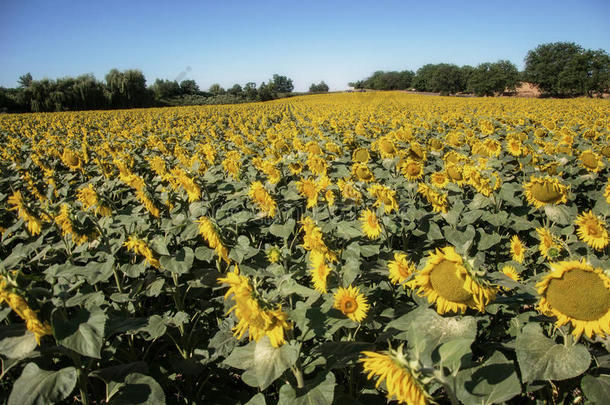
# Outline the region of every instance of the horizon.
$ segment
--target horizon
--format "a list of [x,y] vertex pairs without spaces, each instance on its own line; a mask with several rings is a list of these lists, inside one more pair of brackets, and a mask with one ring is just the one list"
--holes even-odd
[[193,79],[203,91],[216,82],[226,89],[236,84],[267,82],[275,73],[293,79],[295,92],[306,91],[310,84],[325,81],[332,91],[346,90],[349,82],[361,80],[379,70],[414,70],[428,63],[449,63],[475,66],[481,63],[508,59],[523,71],[526,53],[540,44],[559,41],[572,42],[589,49],[610,50],[610,4],[603,1],[588,1],[575,7],[573,2],[541,1],[531,5],[523,0],[507,4],[478,1],[463,5],[442,1],[424,5],[410,2],[383,1],[376,3],[338,1],[328,4],[316,1],[305,4],[287,4],[276,0],[255,4],[231,1],[220,4],[187,2],[177,5],[136,1],[125,5],[113,0],[107,4],[84,4],[68,1],[49,4],[40,1],[3,3],[0,48],[4,61],[0,74],[0,87],[16,87],[19,76],[30,72],[35,80],[92,74],[100,81],[112,69],[137,69],[143,72],[150,86],[156,79],[177,80]]

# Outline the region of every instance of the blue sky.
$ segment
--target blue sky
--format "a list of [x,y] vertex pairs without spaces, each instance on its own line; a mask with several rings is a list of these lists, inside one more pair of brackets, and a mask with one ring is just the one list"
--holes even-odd
[[321,1],[188,1],[176,3],[148,1],[54,1],[2,0],[0,7],[0,86],[14,87],[20,75],[30,71],[35,79],[61,77],[92,73],[100,80],[112,68],[142,70],[150,84],[157,78],[171,79],[182,78],[195,79],[203,90],[216,82],[226,87],[239,83],[267,81],[275,72],[293,78],[296,90],[305,90],[313,82],[326,81],[333,91],[346,88],[348,82],[366,77],[376,70],[415,70],[424,64],[444,62],[475,65],[507,58],[522,70],[524,55],[538,44],[559,41],[575,42],[586,48],[610,50],[610,1],[550,1],[544,0],[516,1],[384,1],[331,0]]

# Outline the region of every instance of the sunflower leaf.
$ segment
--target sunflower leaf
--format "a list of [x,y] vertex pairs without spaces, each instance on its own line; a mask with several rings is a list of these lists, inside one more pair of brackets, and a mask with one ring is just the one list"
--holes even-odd
[[525,383],[540,380],[563,380],[575,377],[585,372],[590,365],[591,357],[586,347],[579,344],[568,346],[556,343],[551,339],[544,336],[540,325],[536,323],[527,323],[517,337],[516,342],[516,351],[518,363]]

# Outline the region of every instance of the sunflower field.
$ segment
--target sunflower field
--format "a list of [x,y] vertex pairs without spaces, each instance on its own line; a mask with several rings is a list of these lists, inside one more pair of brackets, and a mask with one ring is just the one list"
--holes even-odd
[[610,214],[610,101],[589,99],[559,100],[435,97],[393,92],[305,96],[254,104],[112,111],[0,115],[0,403],[21,405],[54,403],[113,404],[385,404],[388,400],[406,404],[580,403],[603,404],[610,398],[610,276],[608,221]]

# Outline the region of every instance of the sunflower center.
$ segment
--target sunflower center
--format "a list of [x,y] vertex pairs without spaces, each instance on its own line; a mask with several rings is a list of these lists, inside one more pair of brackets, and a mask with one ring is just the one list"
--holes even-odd
[[592,321],[598,320],[607,313],[610,308],[610,292],[604,285],[603,281],[596,273],[579,269],[574,269],[564,273],[562,279],[552,279],[549,283],[546,293],[546,298],[552,308],[559,312],[577,320]]
[[433,268],[430,274],[430,282],[434,290],[442,297],[452,302],[457,302],[464,303],[469,302],[472,298],[472,294],[463,288],[464,280],[457,275],[457,268],[455,263],[447,260],[443,260]]
[[341,311],[345,314],[349,314],[354,312],[358,309],[358,304],[355,298],[349,296],[343,298],[340,304]]
[[416,164],[412,163],[413,164],[408,164],[406,170],[409,176],[414,176],[420,173],[420,167]]
[[584,152],[580,157],[580,159],[584,166],[591,169],[596,169],[598,165],[598,160],[596,155],[592,153],[590,153]]
[[545,203],[556,203],[562,199],[562,194],[554,184],[545,181],[545,182],[541,184],[539,183],[533,184],[531,188],[531,192],[534,198],[539,201]]
[[601,230],[597,223],[593,221],[588,221],[585,226],[586,226],[587,234],[590,236],[595,238],[600,236],[601,232]]
[[399,264],[397,267],[399,273],[401,277],[405,278],[409,276],[410,274],[409,267],[405,265]]

